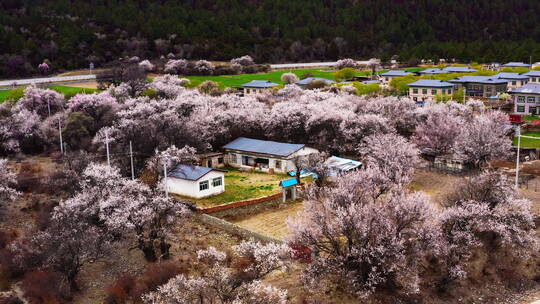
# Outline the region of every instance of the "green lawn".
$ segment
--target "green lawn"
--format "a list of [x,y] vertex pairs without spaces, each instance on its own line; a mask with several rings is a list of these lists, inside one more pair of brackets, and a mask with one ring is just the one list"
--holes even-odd
[[[520,147],[527,148],[540,148],[540,132],[526,132],[521,135],[525,136],[538,137],[538,139],[526,138],[522,137],[520,143]],[[518,138],[514,136],[513,142],[513,146],[517,146],[518,142]]]
[[524,120],[527,121],[536,121],[540,120],[540,117],[538,116],[536,116],[528,115],[524,117]]
[[[59,85],[55,85],[47,87],[58,92],[62,94],[69,99],[77,94],[82,93],[89,94],[100,91],[96,89],[86,88],[74,87]],[[0,90],[0,103],[1,103],[9,99],[18,100],[23,96],[24,88],[18,88],[20,89],[4,90]]]
[[280,192],[279,182],[284,179],[291,178],[290,176],[283,174],[271,174],[256,172],[246,172],[231,168],[227,168],[227,173],[225,173],[225,192],[221,194],[207,198],[201,199],[194,199],[177,196],[179,199],[192,202],[201,207],[208,207],[232,202],[258,198],[266,196]]
[[[214,81],[220,84],[220,88],[231,87],[237,87],[253,80],[268,80],[280,84],[284,84],[281,80],[281,75],[290,72],[295,74],[300,78],[309,73],[313,77],[319,77],[334,80],[333,74],[336,71],[316,69],[298,69],[296,70],[278,70],[265,73],[232,75],[210,76],[180,76],[191,80],[190,87],[196,87],[206,80]],[[360,71],[357,71],[356,76],[366,76],[370,74],[371,70],[364,70]],[[411,68],[406,70],[411,72],[421,70],[423,68]],[[383,70],[376,73],[383,73],[388,70]]]

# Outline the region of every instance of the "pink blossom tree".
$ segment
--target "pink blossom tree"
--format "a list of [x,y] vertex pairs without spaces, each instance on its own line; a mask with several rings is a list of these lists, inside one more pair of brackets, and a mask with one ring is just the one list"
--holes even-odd
[[38,70],[43,74],[48,74],[51,70],[50,65],[45,62],[42,63],[38,65]]
[[144,60],[140,62],[139,63],[139,67],[140,67],[147,72],[154,70],[154,65],[148,60]]
[[419,163],[418,153],[418,149],[401,136],[389,133],[391,134],[374,135],[367,137],[359,149],[360,153],[362,154],[368,168],[372,168],[380,170],[381,174],[397,185],[406,185],[411,179],[415,169]]
[[293,73],[285,73],[281,75],[281,76],[280,80],[286,84],[292,84],[298,81],[299,81],[299,79],[297,75]]
[[[271,243],[265,245],[251,241],[244,241],[240,245],[233,247],[234,255],[229,257],[223,252],[217,250],[213,247],[198,252],[198,268],[203,269],[200,276],[188,277],[182,274],[174,278],[154,291],[143,296],[144,303],[208,303],[227,304],[254,303],[285,304],[287,297],[287,292],[262,283],[260,280],[276,270],[286,270],[290,261],[290,251],[288,246]],[[235,269],[230,260],[250,261],[243,268]]]
[[211,75],[214,73],[215,67],[211,62],[204,60],[200,60],[196,62],[195,61],[194,70],[195,72],[200,75]]
[[186,74],[188,71],[189,67],[189,63],[187,60],[183,59],[175,60],[176,59],[171,59],[165,64],[164,71],[165,73],[182,74]]
[[340,70],[344,68],[356,68],[358,67],[358,63],[354,60],[350,58],[346,58],[344,59],[338,60],[335,65],[336,70]]
[[185,89],[183,84],[185,81],[173,75],[168,74],[156,77],[150,86],[157,91],[159,97],[166,98],[174,98],[179,95],[181,91]]
[[242,66],[247,66],[254,65],[255,63],[252,57],[248,55],[246,55],[241,57],[232,59],[230,62],[232,63],[230,64],[238,64]]
[[392,191],[380,196],[378,178],[385,173],[370,169],[340,176],[335,182],[335,186],[309,193],[304,210],[288,220],[291,236],[289,241],[293,244],[311,248],[314,256],[313,260],[302,273],[302,280],[307,286],[324,291],[328,287],[363,297],[387,286],[396,286],[412,293],[418,292],[421,268],[424,258],[442,249],[437,227],[433,219],[437,215],[425,196],[418,194],[408,194],[402,191]]
[[461,134],[457,137],[454,149],[457,154],[461,156],[473,165],[477,167],[482,165],[490,160],[507,158],[511,153],[511,141],[508,135],[511,128],[506,115],[500,112],[492,112],[487,114],[477,115],[467,122],[467,127],[462,129]]
[[534,219],[532,214],[530,201],[520,198],[518,193],[506,176],[495,172],[484,172],[478,176],[465,180],[456,186],[454,192],[449,194],[446,200],[447,207],[440,216],[440,222],[442,234],[447,245],[446,262],[449,275],[451,279],[462,279],[467,277],[471,264],[474,260],[474,253],[480,250],[489,256],[502,252],[505,257],[502,261],[508,261],[509,256],[523,261],[532,253],[538,252],[540,244],[536,236]]
[[92,136],[100,129],[106,126],[110,126],[116,117],[116,113],[121,109],[121,106],[114,97],[107,92],[101,92],[103,93],[85,94],[78,94],[71,98],[68,103],[68,111],[72,112],[79,112],[93,119],[93,130],[91,130]]
[[7,159],[0,159],[0,201],[9,201],[15,199],[19,193],[13,188],[17,183],[16,176],[15,172],[10,168]]
[[458,137],[466,126],[465,122],[459,116],[455,116],[448,113],[440,114],[429,115],[427,120],[418,126],[412,139],[413,141],[423,153],[434,156],[438,156],[451,153],[455,143]]
[[35,112],[41,117],[44,118],[57,112],[63,110],[65,102],[63,95],[53,90],[37,88],[36,86],[32,85],[27,87],[24,91],[24,95],[17,103],[14,110],[19,111],[24,109]]

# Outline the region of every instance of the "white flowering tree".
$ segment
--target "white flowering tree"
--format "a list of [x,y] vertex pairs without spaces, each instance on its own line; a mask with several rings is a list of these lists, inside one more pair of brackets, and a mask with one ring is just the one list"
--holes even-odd
[[[286,291],[264,284],[260,280],[274,271],[287,269],[290,262],[290,249],[285,245],[271,243],[264,245],[258,242],[250,241],[244,241],[240,245],[233,247],[234,256],[229,257],[223,252],[217,250],[213,247],[198,252],[198,267],[202,270],[200,276],[188,277],[182,274],[177,276],[158,288],[155,292],[151,292],[143,296],[144,303],[155,304],[176,303],[180,304],[203,303],[230,304],[249,304],[254,303],[285,304],[287,297]],[[233,267],[230,260],[239,260],[244,262],[236,264],[241,266]]]
[[9,201],[15,199],[19,193],[14,189],[15,185],[17,184],[16,175],[14,171],[10,168],[7,159],[0,159],[0,201]]

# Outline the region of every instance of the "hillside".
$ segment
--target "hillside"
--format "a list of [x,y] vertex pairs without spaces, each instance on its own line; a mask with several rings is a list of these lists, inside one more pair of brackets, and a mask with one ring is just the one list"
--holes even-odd
[[98,66],[124,55],[154,58],[172,53],[179,57],[191,59],[226,60],[239,55],[250,54],[259,62],[270,62],[328,60],[344,57],[362,58],[379,57],[386,59],[397,54],[402,62],[414,58],[456,58],[461,60],[496,61],[540,59],[540,25],[535,21],[540,9],[540,2],[532,0],[426,1],[384,0],[301,0],[294,1],[276,0],[197,0],[171,1],[117,0],[5,0],[0,2],[0,47],[0,77],[28,75],[34,73],[38,64],[48,58],[56,71],[86,67],[92,61]]

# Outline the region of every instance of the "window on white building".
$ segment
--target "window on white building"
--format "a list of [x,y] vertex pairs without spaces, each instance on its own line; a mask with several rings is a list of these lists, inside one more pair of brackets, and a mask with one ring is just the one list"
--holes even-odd
[[436,95],[437,93],[438,92],[434,89],[432,89],[431,92],[432,95]]
[[282,165],[280,160],[276,160],[275,163],[275,168],[279,169],[283,168],[280,166]]
[[535,103],[535,97],[530,97],[532,96],[528,97],[527,98],[527,102],[530,103]]
[[417,88],[413,88],[413,94],[418,94],[418,89]]
[[525,106],[517,106],[516,108],[516,112],[521,113],[525,112]]
[[202,181],[200,182],[199,183],[199,190],[201,191],[209,189],[209,182],[207,181]]
[[213,187],[217,187],[222,185],[222,177],[217,177],[219,178],[214,178],[212,181],[212,183]]
[[422,94],[427,95],[427,89],[422,89]]
[[518,102],[525,102],[525,97],[523,96],[518,96]]

